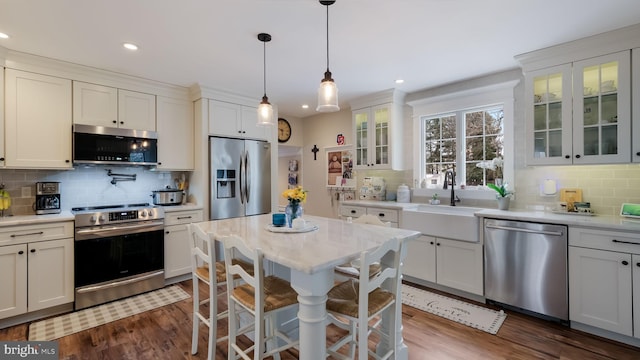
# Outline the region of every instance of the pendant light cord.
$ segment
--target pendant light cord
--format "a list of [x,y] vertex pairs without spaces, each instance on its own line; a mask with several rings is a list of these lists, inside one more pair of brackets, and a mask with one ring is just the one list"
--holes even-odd
[[263,41],[263,83],[264,95],[266,98],[266,41]]
[[327,71],[329,71],[329,5],[326,5],[326,13],[327,11],[326,20],[326,26],[327,52],[326,50],[327,58]]

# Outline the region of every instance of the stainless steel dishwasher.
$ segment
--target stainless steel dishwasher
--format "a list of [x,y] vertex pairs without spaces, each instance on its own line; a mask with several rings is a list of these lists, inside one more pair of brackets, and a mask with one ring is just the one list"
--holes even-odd
[[515,309],[542,315],[564,322],[568,322],[567,227],[563,225],[557,225],[507,220],[484,219],[485,276],[485,298],[491,302],[503,304]]

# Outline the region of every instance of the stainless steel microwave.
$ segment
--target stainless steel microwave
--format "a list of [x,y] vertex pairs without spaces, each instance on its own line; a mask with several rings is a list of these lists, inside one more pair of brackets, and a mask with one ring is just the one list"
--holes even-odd
[[152,131],[115,128],[89,125],[73,124],[73,164],[98,164],[121,165],[157,165],[157,133]]

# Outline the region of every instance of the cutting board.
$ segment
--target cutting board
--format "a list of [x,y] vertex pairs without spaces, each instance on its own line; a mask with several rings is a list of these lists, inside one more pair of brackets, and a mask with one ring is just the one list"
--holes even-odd
[[582,191],[581,189],[573,188],[563,188],[561,189],[560,190],[560,201],[569,203],[573,204],[575,202],[581,202],[582,200]]

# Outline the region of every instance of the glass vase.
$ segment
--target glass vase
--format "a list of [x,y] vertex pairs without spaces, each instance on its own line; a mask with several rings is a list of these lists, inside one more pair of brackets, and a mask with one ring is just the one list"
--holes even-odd
[[292,224],[293,220],[299,217],[302,217],[303,213],[303,209],[302,205],[298,202],[294,201],[289,201],[289,202],[285,209],[286,222],[288,227],[292,229]]

